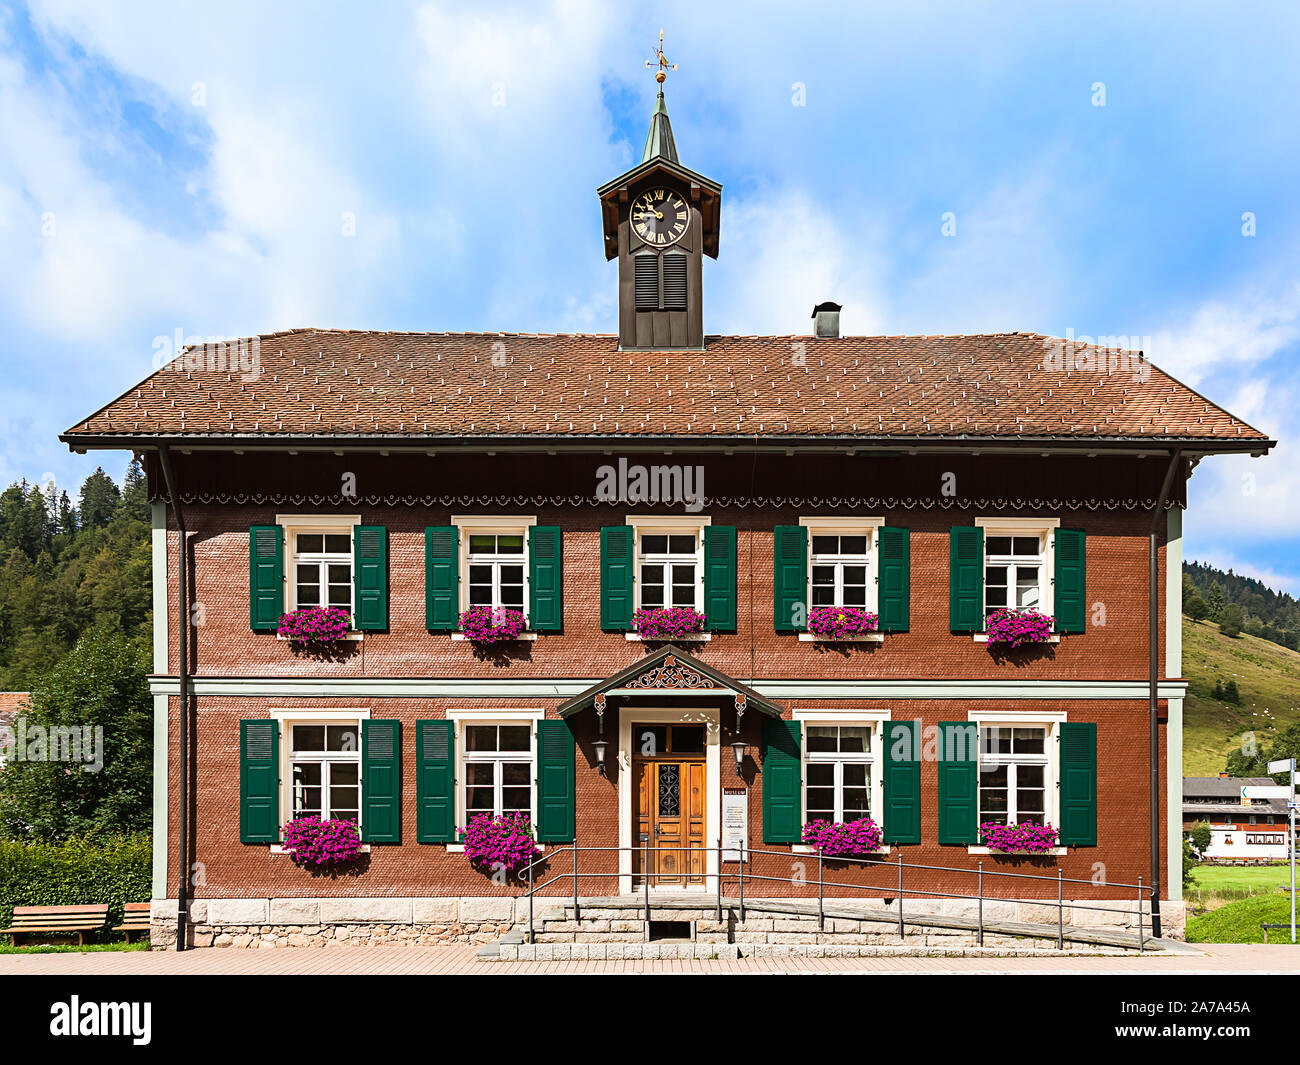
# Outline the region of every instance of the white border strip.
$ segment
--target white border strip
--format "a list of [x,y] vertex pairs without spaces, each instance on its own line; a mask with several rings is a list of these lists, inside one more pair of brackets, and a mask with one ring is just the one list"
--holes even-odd
[[[600,679],[548,678],[525,679],[401,678],[200,677],[191,679],[191,691],[199,696],[346,697],[429,698],[570,698],[599,683]],[[1087,681],[934,679],[902,680],[870,679],[862,680],[757,680],[751,687],[761,695],[774,699],[943,699],[1107,700],[1146,701],[1149,691],[1146,680]],[[149,679],[154,695],[176,695],[180,691],[177,677],[155,676]],[[1159,685],[1160,699],[1182,699],[1188,684],[1171,679]],[[668,691],[636,690],[636,695],[669,695]],[[682,694],[707,695],[711,690],[697,690]]]

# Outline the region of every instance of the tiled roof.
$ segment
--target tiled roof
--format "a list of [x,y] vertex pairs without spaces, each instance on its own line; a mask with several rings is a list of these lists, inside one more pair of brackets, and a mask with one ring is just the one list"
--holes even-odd
[[1270,786],[1274,783],[1271,777],[1183,777],[1183,797],[1217,798],[1224,797],[1238,800],[1241,786]]
[[181,357],[68,431],[67,438],[240,434],[271,437],[377,435],[561,436],[810,436],[1162,438],[1198,438],[1239,444],[1266,439],[1264,435],[1154,367],[1142,382],[1133,353],[1098,351],[1095,367],[1047,369],[1044,361],[1058,341],[1035,334],[894,337],[720,336],[708,338],[703,352],[624,352],[613,335],[462,334],[347,331],[304,329],[258,336],[260,375],[241,372],[234,343],[224,351],[208,348],[213,368],[185,370]]
[[31,694],[27,692],[0,692],[0,727],[10,726],[16,721],[19,710],[23,708]]

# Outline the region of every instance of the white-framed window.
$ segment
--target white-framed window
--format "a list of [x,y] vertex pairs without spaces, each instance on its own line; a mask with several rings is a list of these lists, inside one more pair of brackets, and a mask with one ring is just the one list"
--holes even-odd
[[808,607],[854,607],[873,612],[877,611],[878,597],[877,531],[884,519],[868,518],[802,518],[799,523],[808,529]]
[[508,813],[521,813],[532,816],[534,764],[533,725],[528,722],[491,722],[469,721],[464,725],[463,783],[462,806],[467,821],[480,814],[499,816]]
[[1052,821],[1049,784],[1052,729],[1042,724],[981,724],[979,730],[979,823],[1014,824],[1044,824]]
[[461,580],[460,584],[459,607],[461,611],[473,606],[515,610],[527,615],[529,598],[528,555],[529,529],[536,524],[535,516],[453,516],[450,521],[459,531]]
[[359,826],[361,821],[361,726],[358,720],[342,722],[288,722],[290,819],[313,816],[326,820],[351,820]]
[[1055,519],[989,519],[977,518],[974,523],[984,529],[983,613],[985,617],[998,609],[1033,610],[1046,615],[1052,615],[1053,545],[1054,532],[1060,523]]
[[[523,812],[536,825],[535,791],[537,756],[537,722],[546,717],[543,709],[470,708],[449,710],[446,717],[454,722],[457,759],[456,817],[458,826],[467,825],[474,815],[486,813],[496,816],[511,812]],[[458,843],[448,846],[457,852],[463,846]]]
[[709,524],[708,519],[688,518],[629,518],[628,522],[634,529],[636,559],[634,604],[636,608],[687,607],[703,612],[704,600],[703,561],[704,527]]
[[819,820],[838,822],[854,821],[871,816],[874,761],[873,725],[865,723],[846,724],[805,722],[804,822]]
[[468,530],[467,560],[468,606],[484,605],[496,609],[510,609],[524,613],[525,572],[525,534],[521,532],[513,533],[481,532]]
[[353,555],[353,529],[361,520],[359,515],[277,515],[277,524],[283,528],[285,541],[285,610],[289,611],[310,607],[338,607],[352,614],[354,610]]

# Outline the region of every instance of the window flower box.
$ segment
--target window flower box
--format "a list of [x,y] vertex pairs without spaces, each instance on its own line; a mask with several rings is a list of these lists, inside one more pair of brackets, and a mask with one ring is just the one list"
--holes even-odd
[[282,827],[283,839],[282,850],[290,855],[297,864],[315,868],[327,868],[346,864],[357,859],[364,851],[356,824],[349,820],[322,820],[314,815],[290,821]]
[[1014,854],[1050,854],[1058,846],[1059,832],[1052,825],[1031,823],[1004,825],[992,822],[980,824],[980,839],[992,852]]
[[801,840],[826,857],[841,857],[864,856],[878,850],[882,844],[883,834],[881,827],[869,817],[847,822],[834,822],[823,820],[811,821],[804,825],[801,835]]
[[477,644],[489,644],[519,640],[527,622],[522,612],[507,608],[496,608],[480,605],[470,607],[459,616],[459,629],[467,639]]
[[637,609],[633,616],[633,630],[645,639],[661,639],[670,640],[674,638],[691,636],[702,632],[706,622],[705,615],[691,608],[685,607],[666,607],[668,608]]
[[351,616],[348,611],[338,607],[304,607],[280,616],[276,634],[299,646],[318,648],[336,647],[350,638]]
[[816,607],[809,611],[807,628],[809,633],[819,638],[831,640],[847,640],[875,633],[878,627],[878,615],[860,608],[852,607]]
[[986,619],[986,632],[989,644],[998,644],[1013,648],[1028,644],[1050,643],[1053,636],[1053,618],[1031,609],[1021,610],[1000,609],[992,612]]
[[502,869],[513,872],[525,867],[539,854],[529,816],[521,813],[510,813],[495,817],[485,813],[474,816],[461,834],[464,852],[471,864],[490,872]]

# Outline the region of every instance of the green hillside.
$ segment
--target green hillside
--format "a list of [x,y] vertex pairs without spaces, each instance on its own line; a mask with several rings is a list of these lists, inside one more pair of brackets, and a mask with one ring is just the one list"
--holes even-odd
[[[1228,753],[1240,747],[1246,733],[1253,732],[1260,748],[1270,748],[1277,732],[1300,721],[1300,652],[1244,633],[1236,639],[1223,636],[1214,622],[1195,623],[1183,617],[1183,671],[1190,687],[1184,706],[1184,775],[1209,776],[1224,770]],[[1240,706],[1214,697],[1215,682],[1235,681],[1240,693]]]

